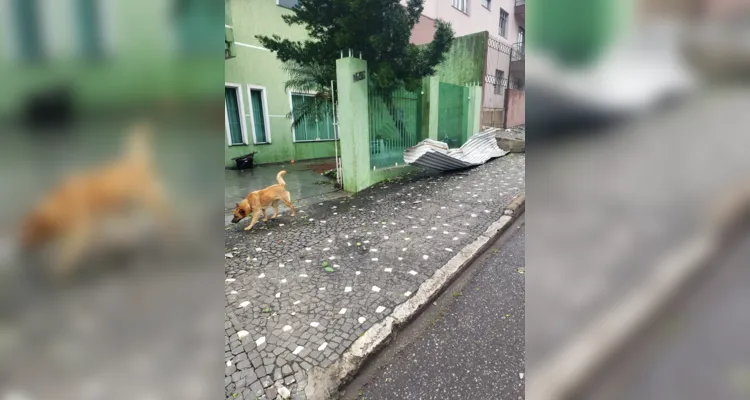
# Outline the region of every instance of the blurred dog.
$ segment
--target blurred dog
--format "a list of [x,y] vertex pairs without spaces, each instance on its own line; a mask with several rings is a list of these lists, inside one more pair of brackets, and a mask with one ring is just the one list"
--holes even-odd
[[93,239],[92,233],[96,224],[108,218],[123,214],[133,204],[144,206],[164,222],[169,213],[162,188],[151,168],[149,143],[150,127],[144,123],[139,123],[131,131],[127,151],[122,157],[110,165],[70,177],[43,197],[23,222],[20,240],[21,250],[26,255],[39,251],[47,245],[54,244],[59,245],[59,253],[52,262],[52,271],[54,276],[60,278],[68,276],[80,261],[87,246]]
[[295,210],[291,202],[290,194],[285,188],[286,183],[283,179],[283,175],[287,173],[284,169],[277,174],[277,184],[268,187],[264,189],[249,193],[248,196],[236,205],[233,215],[232,223],[237,223],[251,214],[253,215],[250,223],[244,230],[250,230],[254,226],[259,218],[260,211],[263,213],[263,222],[267,221],[266,207],[272,206],[274,210],[274,215],[270,218],[275,219],[278,215],[278,204],[281,200],[285,205],[291,209],[291,216],[295,216]]

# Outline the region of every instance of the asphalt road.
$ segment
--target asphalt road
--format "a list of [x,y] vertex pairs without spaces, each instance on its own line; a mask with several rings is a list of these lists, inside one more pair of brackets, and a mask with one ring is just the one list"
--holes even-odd
[[436,400],[492,398],[499,399],[522,399],[524,391],[524,372],[525,344],[524,335],[525,219],[523,215],[511,228],[495,242],[489,250],[479,258],[422,314],[394,339],[342,392],[341,399],[376,400]]
[[697,278],[681,297],[668,306],[652,325],[639,334],[601,373],[591,379],[588,387],[583,389],[576,398],[587,400],[638,400],[643,399],[684,400],[697,400],[710,399],[737,400],[750,398],[750,346],[746,345],[750,333],[750,313],[746,310],[750,301],[750,270],[747,266],[750,259],[750,234],[743,242],[725,252],[720,259],[710,263],[708,271]]

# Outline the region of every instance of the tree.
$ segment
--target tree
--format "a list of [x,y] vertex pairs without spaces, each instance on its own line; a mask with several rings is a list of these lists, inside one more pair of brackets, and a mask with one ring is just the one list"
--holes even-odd
[[309,106],[296,111],[295,124],[305,115],[318,113],[315,104],[331,100],[330,83],[336,76],[335,61],[350,49],[367,61],[372,84],[382,93],[387,93],[402,85],[408,90],[414,90],[420,87],[422,78],[433,75],[453,43],[454,33],[449,23],[437,19],[435,37],[431,43],[419,47],[409,42],[413,26],[417,23],[423,9],[423,0],[409,0],[404,8],[398,0],[299,0],[292,14],[281,17],[289,25],[303,25],[311,38],[303,41],[292,41],[275,35],[269,36],[260,35],[256,36],[263,46],[276,54],[277,58],[283,62],[290,77],[285,88],[318,92]]

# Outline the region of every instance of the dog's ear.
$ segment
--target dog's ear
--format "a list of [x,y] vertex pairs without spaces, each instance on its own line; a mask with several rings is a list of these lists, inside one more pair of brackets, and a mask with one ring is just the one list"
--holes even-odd
[[236,207],[239,207],[239,203],[236,203]]

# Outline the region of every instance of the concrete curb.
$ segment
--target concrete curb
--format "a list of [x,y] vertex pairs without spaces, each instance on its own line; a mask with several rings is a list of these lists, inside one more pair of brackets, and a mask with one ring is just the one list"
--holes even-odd
[[502,217],[490,225],[487,230],[473,242],[466,246],[422,284],[414,295],[405,302],[396,307],[392,313],[382,321],[370,328],[346,350],[339,360],[327,368],[315,367],[309,371],[305,391],[308,400],[325,400],[336,394],[341,386],[360,369],[366,360],[389,341],[397,331],[398,326],[405,324],[415,318],[423,308],[431,303],[455,278],[490,246],[522,213],[525,207],[525,193],[523,192],[514,198],[504,210]]
[[567,400],[585,385],[616,351],[622,349],[632,335],[644,328],[646,324],[698,274],[708,262],[720,249],[720,235],[705,232],[693,238],[669,254],[656,265],[654,272],[612,309],[589,325],[552,358],[539,368],[529,372],[527,376],[527,399],[536,400]]

